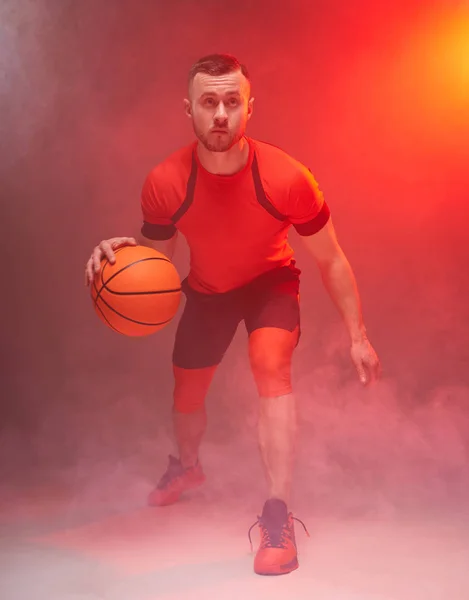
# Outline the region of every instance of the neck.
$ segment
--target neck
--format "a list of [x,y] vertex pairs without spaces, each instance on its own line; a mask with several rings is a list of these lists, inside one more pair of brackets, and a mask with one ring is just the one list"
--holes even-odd
[[224,152],[214,152],[210,151],[199,141],[197,147],[197,153],[200,161],[204,168],[211,173],[221,175],[231,175],[236,173],[242,169],[247,163],[249,155],[249,144],[244,136],[234,145],[228,150]]

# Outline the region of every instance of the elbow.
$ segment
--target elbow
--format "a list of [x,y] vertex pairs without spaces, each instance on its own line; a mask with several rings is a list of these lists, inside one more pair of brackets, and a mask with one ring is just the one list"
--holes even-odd
[[338,246],[333,253],[331,253],[326,256],[318,257],[316,261],[321,273],[327,273],[331,271],[338,270],[345,268],[349,268],[349,263],[344,253]]

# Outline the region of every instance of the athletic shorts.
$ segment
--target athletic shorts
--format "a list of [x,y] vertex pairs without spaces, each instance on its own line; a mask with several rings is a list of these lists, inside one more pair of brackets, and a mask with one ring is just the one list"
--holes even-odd
[[173,362],[175,366],[187,369],[196,369],[214,366],[220,363],[234,336],[240,322],[244,322],[248,334],[259,328],[279,328],[293,332],[300,324],[299,297],[299,276],[301,271],[295,267],[295,260],[289,265],[266,272],[244,286],[224,293],[206,294],[195,291],[188,285],[187,278],[181,284],[186,297],[186,302],[176,333],[173,354]]

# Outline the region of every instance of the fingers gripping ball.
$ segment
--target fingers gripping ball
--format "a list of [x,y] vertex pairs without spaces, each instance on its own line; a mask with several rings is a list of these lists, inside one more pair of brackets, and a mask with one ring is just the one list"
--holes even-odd
[[161,329],[170,322],[177,312],[181,297],[181,283],[177,270],[167,257],[154,249],[142,246],[126,246],[115,251],[116,262],[112,265],[106,258],[102,260],[100,272],[97,273],[91,286],[91,294],[96,312],[103,322],[117,332],[127,336],[146,336]]

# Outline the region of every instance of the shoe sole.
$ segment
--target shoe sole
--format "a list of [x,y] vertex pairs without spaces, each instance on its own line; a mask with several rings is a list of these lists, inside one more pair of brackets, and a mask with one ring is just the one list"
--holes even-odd
[[271,576],[287,574],[297,569],[298,569],[299,565],[297,555],[291,562],[281,565],[270,565],[261,569],[255,569],[255,573],[259,575],[264,575]]

